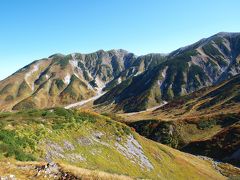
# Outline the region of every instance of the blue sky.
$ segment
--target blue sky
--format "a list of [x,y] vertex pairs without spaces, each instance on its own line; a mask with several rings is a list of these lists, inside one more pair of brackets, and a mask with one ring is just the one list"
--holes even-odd
[[240,0],[151,0],[20,0],[1,0],[0,5],[0,79],[2,79],[34,60],[42,58],[58,52],[65,54],[76,52],[89,53],[101,49],[105,50],[122,48],[140,55],[155,52],[167,53],[180,47],[193,43],[201,38],[210,36],[221,31],[234,32],[240,32],[240,15],[239,10],[240,4]]

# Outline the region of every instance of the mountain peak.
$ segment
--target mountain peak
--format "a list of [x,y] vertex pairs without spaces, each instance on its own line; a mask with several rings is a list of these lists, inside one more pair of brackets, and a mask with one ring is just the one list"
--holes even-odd
[[238,32],[220,32],[218,33],[213,36],[224,37],[235,37],[240,35],[240,33]]
[[56,53],[51,55],[47,58],[60,57],[64,57],[65,55],[60,53]]

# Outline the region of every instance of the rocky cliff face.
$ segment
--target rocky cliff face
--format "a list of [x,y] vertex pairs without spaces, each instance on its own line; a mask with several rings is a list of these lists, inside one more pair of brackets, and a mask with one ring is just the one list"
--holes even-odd
[[167,56],[167,60],[154,67],[153,69],[147,70],[143,73],[124,82],[123,82],[107,93],[99,99],[95,101],[95,104],[100,104],[106,102],[112,103],[113,101],[116,105],[114,111],[118,111],[122,110],[126,112],[139,111],[144,110],[149,107],[157,105],[164,101],[172,100],[173,98],[188,94],[201,88],[215,84],[234,76],[240,72],[240,33],[219,33],[209,38],[200,40],[200,41],[194,44],[177,50],[171,53]]

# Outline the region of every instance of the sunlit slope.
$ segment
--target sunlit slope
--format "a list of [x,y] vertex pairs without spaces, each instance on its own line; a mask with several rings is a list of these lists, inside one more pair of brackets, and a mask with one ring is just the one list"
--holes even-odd
[[180,152],[164,145],[153,142],[140,136],[124,124],[118,123],[104,116],[89,112],[80,112],[61,109],[57,108],[52,110],[40,110],[24,111],[16,113],[1,113],[0,118],[1,125],[0,138],[0,150],[2,158],[14,158],[21,161],[42,161],[53,162],[93,170],[103,171],[112,174],[123,174],[135,178],[166,179],[226,179],[208,161],[202,160],[192,155]]
[[168,102],[175,99],[193,92],[202,88],[217,84],[236,75],[240,72],[240,68],[239,64],[240,60],[240,33],[219,33],[206,39],[203,39],[189,46],[177,50],[169,54],[166,61],[149,70],[147,70],[143,73],[137,76],[122,82],[103,96],[96,100],[94,104],[100,106],[111,106],[113,112],[131,112],[142,111],[160,104],[166,101]]
[[108,90],[120,83],[124,80],[151,68],[165,60],[165,57],[160,54],[151,54],[144,56],[136,56],[132,53],[120,49],[107,51],[100,50],[96,52],[88,54],[73,53],[68,55],[56,54],[44,59],[37,60],[22,68],[18,71],[0,82],[0,111],[15,109],[16,110],[34,108],[42,108],[60,106],[64,106],[84,100],[88,99],[98,94],[103,90]]

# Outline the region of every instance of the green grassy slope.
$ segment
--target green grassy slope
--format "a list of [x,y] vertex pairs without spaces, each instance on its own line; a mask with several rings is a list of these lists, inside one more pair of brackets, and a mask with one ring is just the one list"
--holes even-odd
[[183,153],[141,137],[126,125],[113,121],[107,117],[98,115],[94,113],[82,111],[74,111],[58,108],[49,110],[38,110],[24,111],[13,113],[0,113],[0,154],[2,160],[12,158],[22,161],[52,161],[63,164],[71,165],[92,170],[97,170],[117,174],[124,174],[136,178],[165,179],[225,179],[219,172],[214,169],[210,162],[198,158],[192,155]]
[[[238,125],[240,121],[239,90],[240,76],[238,75],[229,80],[215,86],[204,88],[200,90],[172,101],[166,105],[152,112],[150,112],[146,115],[142,114],[142,119],[135,122],[129,123],[129,125],[135,128],[137,132],[146,137],[156,141],[170,146],[182,150],[196,154],[204,155],[224,161],[239,165],[236,161],[239,159],[238,155],[231,157],[234,153],[237,153],[239,146],[239,134],[237,130],[239,127]],[[152,117],[152,119],[144,120],[145,117],[149,118]],[[136,116],[141,117],[141,113]]]

